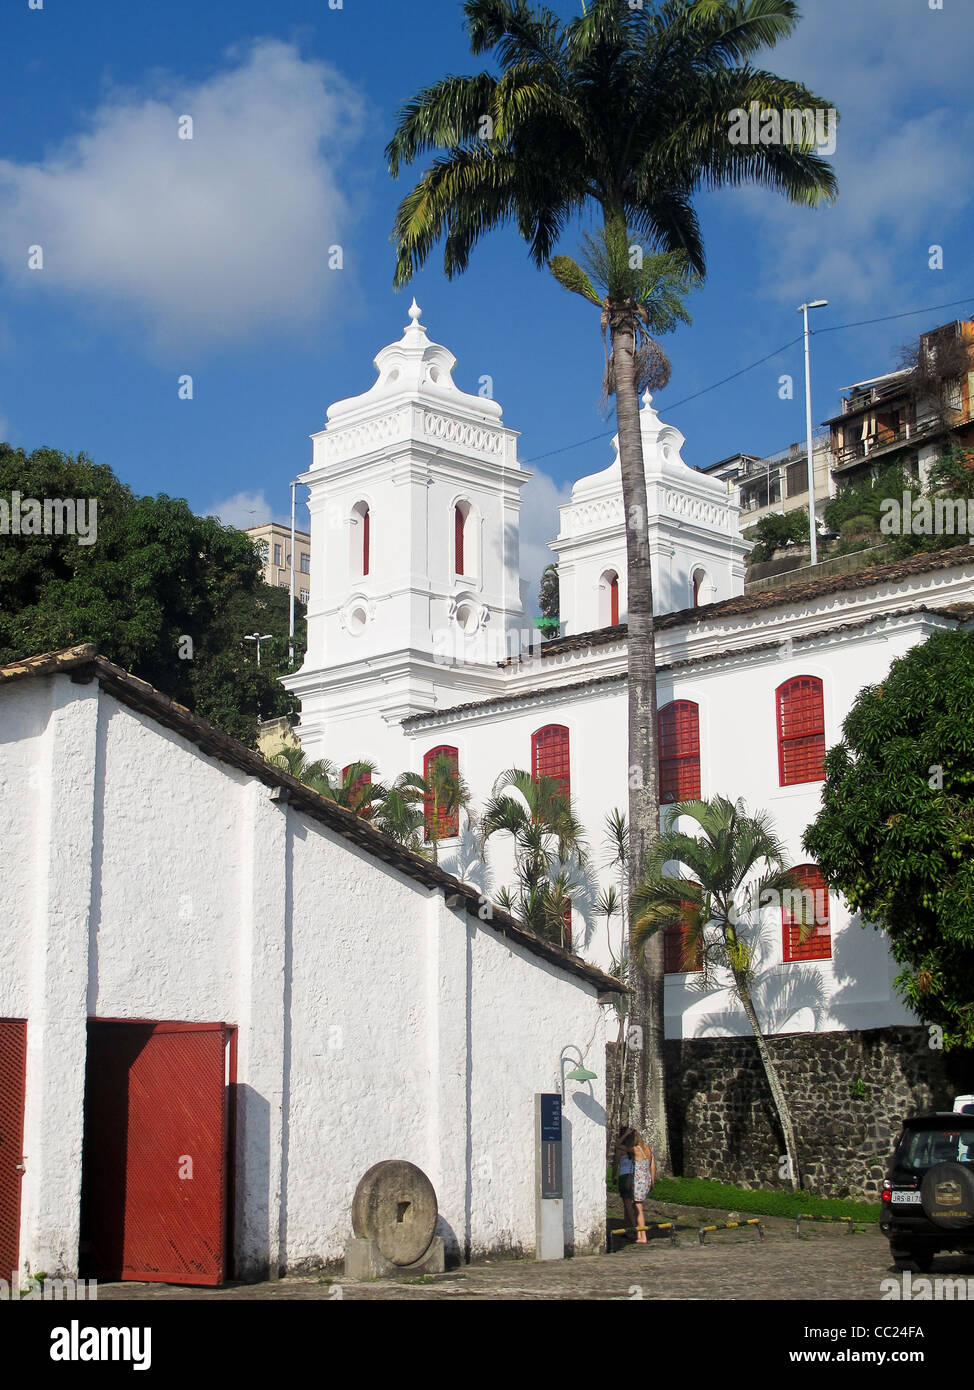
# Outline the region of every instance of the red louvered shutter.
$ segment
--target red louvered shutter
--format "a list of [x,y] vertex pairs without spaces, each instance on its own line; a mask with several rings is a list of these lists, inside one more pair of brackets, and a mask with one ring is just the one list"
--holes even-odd
[[[783,960],[787,962],[831,958],[831,936],[828,891],[824,878],[816,865],[806,864],[797,867],[792,871],[796,881],[795,888],[784,890],[782,904]],[[801,940],[803,920],[811,929],[806,931],[805,939]]]
[[[683,924],[677,924],[664,928],[664,973],[700,972],[703,968],[702,943],[698,942],[691,959],[685,962],[685,957],[688,928]],[[686,902],[681,905],[687,911],[693,910],[694,904]]]
[[[434,837],[434,799],[428,792],[424,800],[425,823],[425,836],[427,840],[450,838],[459,834],[459,810],[449,814],[441,804],[438,809],[438,825]],[[455,774],[459,773],[458,749],[451,746],[438,746],[427,753],[424,757],[423,775],[428,784],[435,764],[438,757],[445,756],[450,762]]]
[[610,584],[610,625],[615,626],[619,624],[619,583],[618,576],[613,575]]
[[799,676],[779,686],[776,692],[776,716],[779,762],[779,783],[784,786],[824,780],[825,735],[823,688],[821,679],[809,676]]
[[21,1187],[24,1169],[23,1144],[27,1044],[27,1025],[25,1020],[0,1019],[0,1278],[7,1280],[20,1268],[19,1247],[21,1204]]
[[550,725],[535,732],[532,736],[532,776],[536,779],[547,777],[556,779],[563,795],[570,798],[570,764],[569,731],[566,726]]
[[660,800],[664,805],[687,800],[699,799],[701,794],[699,712],[697,704],[690,701],[674,701],[659,711],[658,722],[659,735],[658,752],[660,775]]
[[455,508],[455,573],[459,576],[464,574],[464,517],[461,509],[458,504]]
[[[372,779],[370,771],[364,771],[355,778],[348,791],[348,800],[349,808],[356,811],[359,816],[368,819],[371,814],[371,804],[367,802],[360,807],[358,803],[358,796],[362,788],[371,786]],[[349,764],[341,770],[343,782],[353,764]]]

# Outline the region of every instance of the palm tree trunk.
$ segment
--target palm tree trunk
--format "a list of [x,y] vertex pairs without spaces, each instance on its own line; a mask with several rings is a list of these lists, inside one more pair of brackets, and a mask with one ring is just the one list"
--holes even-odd
[[[659,815],[656,734],[657,716],[653,596],[646,493],[635,368],[636,327],[634,314],[629,306],[610,307],[609,318],[624,508],[627,527],[629,776],[630,888],[639,882],[649,845],[659,832]],[[640,969],[630,942],[631,972],[630,1038],[634,1027],[642,1045],[637,1057],[631,1117],[636,1128],[647,1131],[661,1175],[671,1172],[669,1135],[666,1111],[664,1042],[664,963],[662,934],[657,934],[647,943]],[[630,931],[634,917],[630,904]]]
[[759,1054],[771,1094],[784,1140],[793,1190],[800,1191],[801,1187],[795,1131],[789,1105],[755,1011],[748,982],[744,974],[733,971],[736,990],[754,1034]]

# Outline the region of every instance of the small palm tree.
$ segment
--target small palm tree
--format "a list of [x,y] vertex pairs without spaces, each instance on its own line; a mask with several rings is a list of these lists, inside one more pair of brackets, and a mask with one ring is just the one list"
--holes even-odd
[[330,799],[364,818],[372,819],[373,807],[386,795],[386,790],[381,783],[373,780],[377,765],[367,760],[357,760],[348,765],[334,782]]
[[[676,804],[668,810],[664,832],[653,842],[645,872],[633,895],[632,937],[637,951],[668,926],[683,928],[683,962],[703,964],[702,987],[719,987],[719,972],[730,972],[732,990],[740,1002],[751,1027],[779,1121],[794,1189],[801,1190],[797,1148],[792,1115],[752,1001],[756,951],[749,938],[759,929],[761,913],[797,881],[785,866],[784,849],[766,812],[747,813],[743,803],[716,796],[709,801],[693,800]],[[702,834],[695,836],[676,829],[681,816],[699,824]],[[814,924],[804,916],[804,899],[799,939],[806,939]],[[663,872],[669,862],[688,871],[688,877]]]
[[425,780],[417,773],[403,773],[398,776],[393,784],[384,790],[374,807],[372,822],[375,827],[414,852],[427,855],[431,852],[424,838],[426,820],[424,805],[428,790]]
[[333,799],[336,769],[333,763],[326,759],[310,761],[304,751],[299,747],[292,745],[285,745],[268,760],[322,796]]
[[434,758],[425,779],[419,777],[418,782],[422,788],[425,810],[425,839],[431,847],[434,862],[438,862],[438,844],[441,839],[448,838],[456,833],[461,809],[470,817],[471,795],[468,785],[460,773],[455,761],[442,752]]
[[545,776],[535,778],[521,769],[510,769],[501,776],[480,820],[483,849],[493,834],[505,833],[513,837],[517,890],[501,889],[497,901],[537,935],[566,945],[565,929],[573,895],[579,886],[574,873],[584,860],[585,849],[583,830],[559,779]]

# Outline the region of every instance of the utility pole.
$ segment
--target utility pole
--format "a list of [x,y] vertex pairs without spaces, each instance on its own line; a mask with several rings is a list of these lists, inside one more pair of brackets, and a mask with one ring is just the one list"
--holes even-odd
[[294,662],[295,605],[295,489],[297,485],[297,480],[291,482],[291,517],[290,540],[290,585],[289,608],[289,649],[288,662],[289,670],[293,668]]
[[807,467],[809,506],[810,554],[810,564],[814,567],[817,563],[817,534],[815,508],[815,496],[810,383],[810,362],[808,310],[827,306],[828,301],[817,300],[805,303],[798,307],[798,312],[803,312],[806,423]]

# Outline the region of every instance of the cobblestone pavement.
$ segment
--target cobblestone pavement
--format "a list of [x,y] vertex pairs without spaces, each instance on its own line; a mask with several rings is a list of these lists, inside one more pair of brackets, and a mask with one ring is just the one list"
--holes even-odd
[[[764,1242],[752,1230],[708,1235],[704,1247],[698,1243],[697,1229],[703,1218],[698,1215],[691,1224],[681,1219],[678,1246],[658,1238],[645,1246],[630,1246],[613,1255],[582,1256],[565,1262],[505,1261],[465,1266],[438,1276],[404,1277],[357,1283],[329,1273],[287,1277],[273,1282],[206,1289],[130,1283],[98,1286],[98,1301],[171,1299],[266,1300],[427,1300],[450,1301],[518,1300],[765,1300],[879,1300],[882,1296],[881,1281],[894,1274],[887,1242],[874,1226],[854,1235],[839,1227],[810,1227],[796,1240],[792,1222],[769,1220]],[[936,1260],[934,1273],[973,1275],[974,1262],[945,1254]]]

